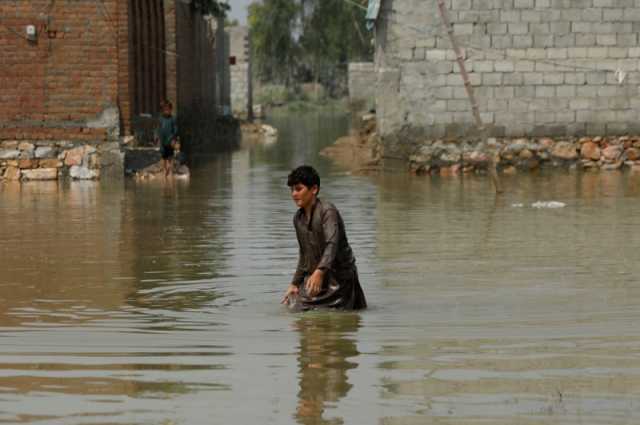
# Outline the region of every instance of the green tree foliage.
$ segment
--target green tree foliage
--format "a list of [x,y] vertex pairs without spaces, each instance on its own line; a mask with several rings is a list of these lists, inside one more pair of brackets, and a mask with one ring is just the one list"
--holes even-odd
[[212,15],[216,17],[222,17],[226,16],[226,13],[230,10],[230,6],[226,2],[218,0],[192,0],[192,6],[197,10],[201,11],[203,15]]
[[252,45],[259,75],[267,81],[289,84],[291,80],[294,66],[297,60],[298,52],[298,44],[294,37],[299,10],[299,3],[294,0],[264,0],[263,4],[255,2],[249,6],[248,21],[252,37]]
[[224,23],[224,27],[236,27],[239,25],[239,21],[237,19],[233,19],[225,18]]
[[372,55],[372,34],[365,29],[365,11],[351,1],[339,0],[304,0],[306,13],[303,17],[303,30],[300,40],[303,54],[302,61],[306,69],[310,69],[314,79],[321,82],[326,86],[341,76],[346,74],[348,62],[355,61],[370,60]]
[[346,75],[346,67],[349,61],[371,60],[373,50],[372,43],[372,33],[365,29],[365,9],[367,0],[265,0],[261,3],[255,2],[249,6],[249,22],[255,61],[260,78],[265,81],[291,83],[294,76],[298,82],[311,81],[318,81],[327,86],[336,81],[340,74]]

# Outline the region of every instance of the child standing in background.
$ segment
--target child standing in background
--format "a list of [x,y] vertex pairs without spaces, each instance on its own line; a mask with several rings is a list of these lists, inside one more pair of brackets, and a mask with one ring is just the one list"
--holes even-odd
[[173,159],[178,137],[178,130],[176,118],[172,114],[172,103],[168,101],[163,101],[161,104],[162,113],[159,119],[159,125],[156,131],[156,143],[160,143],[160,151],[163,162],[163,165],[165,176],[169,176],[172,172],[173,168]]

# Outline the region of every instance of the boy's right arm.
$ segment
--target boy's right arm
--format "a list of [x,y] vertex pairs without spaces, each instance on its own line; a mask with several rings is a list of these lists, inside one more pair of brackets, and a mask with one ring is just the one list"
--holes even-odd
[[297,294],[299,291],[299,287],[293,284],[290,284],[282,300],[281,299],[281,304],[288,304],[290,299],[290,296]]
[[299,249],[298,252],[298,259],[296,269],[290,285],[294,285],[298,287],[304,282],[304,278],[306,273],[304,266],[302,247],[300,240],[301,240],[300,234],[297,226],[296,225],[296,218],[294,215],[294,228],[296,232],[296,237],[298,244]]
[[290,296],[293,295],[298,294],[300,285],[304,282],[304,278],[305,272],[303,266],[303,261],[302,250],[299,246],[298,263],[292,281],[289,285],[286,291],[284,296],[281,301],[282,304],[288,304]]
[[304,279],[305,271],[303,265],[302,254],[301,249],[299,249],[298,260],[297,266],[293,277],[290,285],[294,285],[298,287],[303,283]]

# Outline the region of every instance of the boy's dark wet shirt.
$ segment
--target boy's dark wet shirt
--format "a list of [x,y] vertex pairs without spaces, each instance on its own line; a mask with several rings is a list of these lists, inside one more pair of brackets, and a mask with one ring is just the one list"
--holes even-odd
[[[300,249],[298,266],[294,275],[292,282],[300,288],[300,301],[303,309],[326,307],[334,308],[357,309],[366,307],[366,301],[358,279],[355,257],[348,242],[343,220],[335,207],[331,203],[322,201],[318,198],[312,207],[308,220],[303,209],[299,209],[294,218],[294,225]],[[306,296],[304,281],[317,269],[323,270],[325,274],[321,292],[315,297]]]

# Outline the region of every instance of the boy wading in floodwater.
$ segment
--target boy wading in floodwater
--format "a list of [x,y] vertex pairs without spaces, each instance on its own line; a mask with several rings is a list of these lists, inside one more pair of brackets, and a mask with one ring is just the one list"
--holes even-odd
[[173,168],[173,162],[174,152],[177,144],[178,130],[176,119],[172,114],[172,104],[168,101],[164,101],[161,105],[162,113],[159,120],[159,126],[156,133],[156,140],[159,140],[161,157],[162,157],[165,176],[171,175]]
[[282,302],[294,310],[307,310],[321,308],[330,308],[354,310],[366,308],[366,300],[359,282],[355,259],[347,239],[343,220],[335,206],[328,202],[320,200],[317,196],[320,188],[320,179],[317,172],[311,166],[300,166],[289,174],[287,183],[291,190],[292,199],[299,208],[294,217],[294,225],[299,245],[299,253],[298,264],[293,279],[286,292]]

